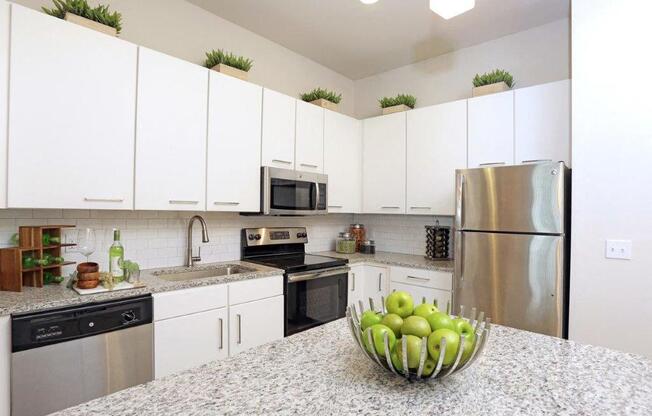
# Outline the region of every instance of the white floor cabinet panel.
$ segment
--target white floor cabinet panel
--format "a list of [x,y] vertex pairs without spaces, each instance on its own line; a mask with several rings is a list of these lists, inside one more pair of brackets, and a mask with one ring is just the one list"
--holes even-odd
[[318,106],[297,99],[296,118],[296,162],[295,169],[301,171],[323,173],[324,169],[324,114],[326,110]]
[[262,87],[235,78],[211,71],[210,76],[207,181],[207,211],[259,212],[260,208],[261,127],[262,97]]
[[365,299],[365,286],[364,265],[352,265],[349,273],[348,288],[347,305],[355,304],[358,309],[359,301],[363,301],[365,303],[369,302]]
[[466,168],[467,146],[467,104],[466,99],[454,102],[421,108],[407,112],[407,213],[421,215],[455,215],[455,170]]
[[17,208],[133,209],[135,115],[137,64],[137,45],[13,4],[12,9],[10,75],[10,112],[8,146],[8,207]]
[[286,169],[295,169],[295,141],[296,99],[272,90],[264,89],[263,101],[262,130],[262,165]]
[[411,294],[416,305],[422,303],[424,297],[427,303],[432,303],[436,301],[436,303],[441,311],[446,311],[449,304],[452,298],[451,296],[452,292],[415,285],[409,285],[392,281],[390,284],[390,292],[397,291],[405,291]]
[[382,267],[365,265],[363,277],[364,279],[364,297],[363,302],[365,306],[365,309],[369,307],[369,298],[373,299],[375,309],[381,311],[382,299],[387,297],[389,293],[389,269]]
[[228,331],[228,316],[227,307],[216,309],[155,322],[155,377],[158,378],[198,366],[216,360],[228,357],[228,341],[227,337]]
[[473,168],[494,165],[509,165],[514,164],[514,91],[510,91],[472,98],[468,100],[468,167]]
[[231,355],[234,355],[245,350],[276,340],[284,338],[284,327],[283,323],[284,315],[284,296],[282,295],[236,305],[229,307],[229,323],[230,329],[229,350]]
[[328,209],[330,213],[360,213],[362,201],[362,122],[351,117],[331,111],[325,111],[324,132],[324,171],[328,176]]
[[139,51],[138,70],[138,87],[136,141],[135,210],[203,210],[205,206],[206,176],[206,138],[208,83],[208,69],[152,50],[141,47]]

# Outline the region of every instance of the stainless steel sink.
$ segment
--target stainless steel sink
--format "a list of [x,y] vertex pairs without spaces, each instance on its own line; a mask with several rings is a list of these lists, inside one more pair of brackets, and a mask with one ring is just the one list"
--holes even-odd
[[217,266],[196,268],[176,269],[163,270],[154,272],[152,273],[165,281],[183,281],[214,277],[226,276],[243,273],[253,272],[257,269],[235,264],[232,265],[228,264]]

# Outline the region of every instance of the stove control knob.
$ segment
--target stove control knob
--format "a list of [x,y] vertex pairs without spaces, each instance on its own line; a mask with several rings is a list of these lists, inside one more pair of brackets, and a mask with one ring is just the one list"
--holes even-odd
[[296,236],[298,238],[302,238],[302,233],[297,233]]
[[248,237],[249,240],[254,240],[255,236],[254,238],[254,234],[249,234]]
[[302,238],[306,238],[307,237],[307,233],[303,232],[304,233],[300,233],[300,237]]
[[260,234],[256,234],[254,238],[256,239],[254,240],[259,240],[261,239],[261,235]]

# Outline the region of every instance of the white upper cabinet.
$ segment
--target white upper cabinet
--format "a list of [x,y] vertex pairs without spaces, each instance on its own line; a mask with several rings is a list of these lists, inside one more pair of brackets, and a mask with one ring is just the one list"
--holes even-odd
[[324,171],[328,176],[328,210],[332,213],[360,213],[362,201],[362,122],[353,118],[331,111],[325,111],[324,132]]
[[10,117],[8,171],[8,207],[20,208],[133,209],[135,115],[137,64],[137,46],[107,35],[16,5],[12,6],[10,77]]
[[324,109],[313,104],[308,103],[301,100],[296,100],[296,162],[295,166],[296,170],[302,171],[322,173],[324,169]]
[[468,99],[468,168],[493,165],[509,165],[514,164],[514,91],[508,91],[499,93]]
[[467,147],[466,142],[467,100],[462,100],[454,102],[421,108],[407,112],[407,213],[427,215],[454,215],[455,207],[455,170],[466,168]]
[[218,211],[258,212],[260,208],[261,127],[262,95],[262,87],[210,70],[208,146],[207,193],[207,211]]
[[400,214],[405,214],[406,180],[406,112],[392,114],[366,119],[363,123],[363,213]]
[[10,22],[9,3],[0,0],[0,208],[5,208],[7,203],[6,198],[7,171],[6,167],[7,159],[7,122],[8,110],[7,106],[8,102],[8,81],[9,59],[9,34]]
[[264,89],[263,104],[262,129],[262,165],[294,170],[295,166],[294,160],[295,152],[295,137],[296,99],[272,90]]
[[570,123],[570,100],[571,80],[566,80],[515,90],[515,163],[524,163],[544,160],[563,161],[570,167],[571,128]]
[[139,51],[138,68],[138,87],[136,137],[136,159],[135,208],[141,210],[203,210],[205,206],[206,174],[206,141],[208,78],[208,69],[141,47]]

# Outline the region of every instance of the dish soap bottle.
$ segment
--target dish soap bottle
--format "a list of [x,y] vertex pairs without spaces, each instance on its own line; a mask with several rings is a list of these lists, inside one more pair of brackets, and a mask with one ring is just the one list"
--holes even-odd
[[124,248],[120,241],[120,229],[114,229],[113,233],[114,241],[109,250],[109,271],[113,277],[114,282],[118,283],[124,280],[124,271],[121,266],[122,266],[124,258]]

